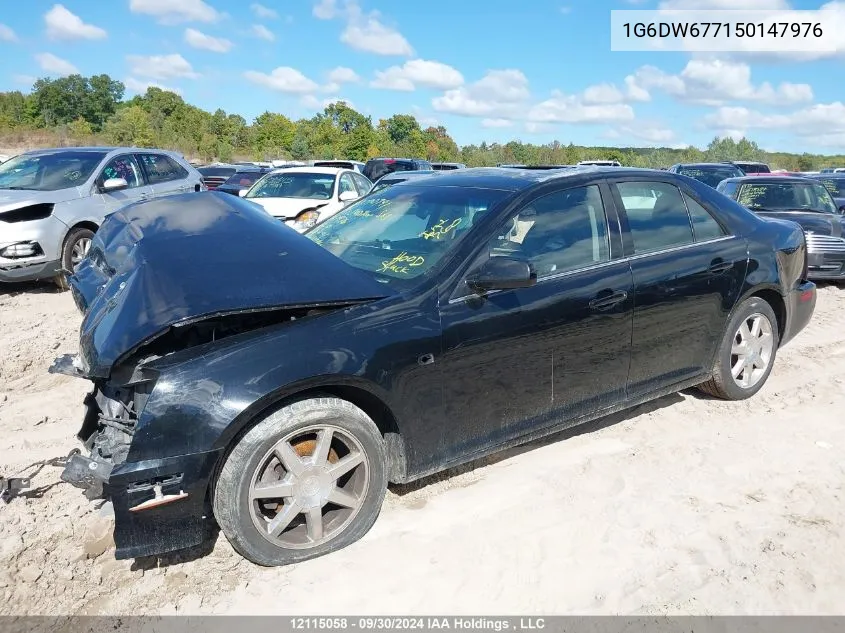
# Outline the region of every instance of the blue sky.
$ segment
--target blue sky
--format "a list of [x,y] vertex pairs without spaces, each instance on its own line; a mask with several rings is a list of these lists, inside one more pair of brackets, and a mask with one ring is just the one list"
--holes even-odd
[[34,78],[80,72],[85,75],[106,73],[125,82],[129,96],[151,84],[174,89],[190,102],[212,111],[218,107],[251,119],[267,109],[295,118],[309,117],[326,102],[340,98],[377,120],[395,113],[412,113],[425,125],[444,124],[459,144],[512,140],[607,145],[705,145],[715,134],[748,135],[767,149],[829,153],[845,152],[845,108],[842,91],[845,74],[845,36],[833,51],[804,55],[661,52],[611,52],[610,47],[610,9],[763,8],[823,9],[826,20],[845,32],[845,0],[659,0],[428,0],[424,2],[369,0],[228,0],[66,0],[61,4],[45,1],[19,3],[0,17],[0,90],[28,90]]

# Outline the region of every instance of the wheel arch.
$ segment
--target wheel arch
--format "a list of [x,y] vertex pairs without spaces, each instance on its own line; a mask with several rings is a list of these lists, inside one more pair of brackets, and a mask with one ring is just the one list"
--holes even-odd
[[387,456],[387,469],[388,481],[392,483],[402,483],[406,481],[407,465],[405,441],[400,431],[396,416],[386,402],[384,397],[376,393],[376,386],[342,380],[328,380],[317,384],[311,383],[283,389],[268,395],[250,407],[234,421],[222,436],[218,448],[224,448],[210,483],[212,489],[220,468],[240,438],[256,424],[276,410],[301,400],[319,397],[332,397],[344,400],[358,407],[372,419],[384,439]]
[[782,294],[776,286],[772,285],[765,285],[752,288],[747,291],[735,304],[735,308],[750,297],[757,297],[767,302],[771,307],[774,312],[777,321],[778,335],[778,340],[781,341],[786,331],[786,324],[787,318],[786,303]]
[[84,228],[96,233],[99,227],[94,221],[84,220],[69,226],[66,236],[75,229]]

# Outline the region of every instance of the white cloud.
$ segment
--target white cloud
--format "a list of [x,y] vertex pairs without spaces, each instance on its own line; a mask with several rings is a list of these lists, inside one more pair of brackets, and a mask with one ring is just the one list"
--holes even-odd
[[807,84],[797,84],[784,82],[775,87],[767,82],[757,85],[752,83],[750,65],[741,62],[712,59],[691,59],[679,75],[671,75],[653,66],[643,66],[625,80],[630,89],[638,94],[647,95],[650,90],[655,89],[666,93],[682,101],[708,105],[719,105],[728,101],[750,101],[783,105],[788,105],[811,101],[813,97],[812,88]]
[[37,81],[37,77],[27,75],[16,74],[11,76],[14,82],[20,84],[25,85],[30,87]]
[[328,78],[329,82],[341,84],[344,83],[355,83],[360,81],[360,78],[355,71],[347,67],[338,66],[328,73]]
[[50,39],[57,40],[70,40],[81,39],[94,40],[107,38],[106,30],[93,25],[84,23],[81,18],[71,12],[61,4],[55,4],[44,16],[47,34]]
[[312,11],[314,17],[323,20],[327,20],[334,19],[339,13],[336,0],[318,0],[315,4]]
[[300,104],[304,107],[314,110],[322,110],[332,104],[343,101],[348,107],[355,109],[354,104],[348,100],[338,97],[325,98],[321,100],[312,95],[305,95],[300,100]]
[[408,56],[413,54],[413,49],[403,35],[396,30],[383,24],[377,19],[372,16],[359,23],[350,23],[341,34],[341,41],[356,50],[387,56]]
[[265,19],[274,19],[278,18],[278,14],[276,11],[258,3],[253,3],[250,8],[257,17]]
[[625,96],[616,86],[606,83],[591,86],[586,89],[583,94],[583,100],[585,104],[595,105],[600,104],[610,104],[624,102]]
[[129,77],[123,83],[129,93],[138,94],[145,94],[148,88],[153,87],[172,92],[176,94],[182,94],[179,89],[167,86],[157,83],[144,81]]
[[252,25],[252,34],[260,39],[262,39],[271,42],[275,40],[275,36],[268,28],[263,25],[259,24]]
[[414,50],[404,36],[396,29],[383,23],[378,12],[373,11],[365,15],[355,0],[348,0],[346,6],[347,25],[341,34],[340,40],[355,50],[387,56],[410,56],[414,54]]
[[520,71],[515,69],[490,70],[483,78],[469,85],[449,90],[442,95],[433,99],[432,104],[435,110],[465,116],[474,116],[492,118],[508,118],[517,117],[530,96],[527,77]]
[[225,53],[232,49],[233,45],[231,41],[223,38],[218,38],[205,34],[198,30],[191,28],[187,28],[184,33],[184,40],[191,46],[198,49],[221,53]]
[[148,56],[132,55],[127,56],[127,61],[130,66],[130,74],[138,76],[161,80],[176,78],[195,78],[199,76],[193,69],[189,62],[178,54]]
[[635,125],[623,126],[619,128],[619,136],[637,139],[650,143],[655,144],[665,145],[675,141],[676,137],[674,131],[670,129],[656,125],[645,124],[638,122]]
[[511,120],[502,118],[486,118],[481,121],[481,126],[485,128],[504,128],[511,127],[515,124]]
[[248,71],[244,73],[244,77],[252,82],[281,92],[293,94],[311,94],[317,91],[319,88],[318,84],[304,75],[299,71],[290,67],[278,67],[268,74],[255,71]]
[[788,113],[766,113],[744,107],[721,107],[704,118],[704,124],[720,133],[742,136],[750,129],[781,130],[797,136],[802,146],[813,145],[835,148],[841,151],[845,150],[845,104],[839,101],[828,104],[816,104]]
[[193,21],[209,23],[217,21],[222,17],[221,13],[202,0],[130,0],[130,11],[134,13],[149,15],[157,18],[163,24],[174,24]]
[[464,79],[460,72],[448,65],[439,62],[420,59],[415,59],[407,62],[401,66],[392,66],[383,71],[376,71],[374,80],[370,83],[371,87],[401,91],[413,91],[418,86],[443,90],[457,88],[463,84]]
[[341,89],[342,85],[346,83],[356,83],[361,81],[360,76],[353,70],[349,68],[340,66],[335,68],[328,73],[328,83],[322,87],[322,91],[327,92],[336,92]]
[[594,104],[584,103],[583,96],[567,95],[555,90],[550,98],[530,108],[526,117],[528,120],[541,123],[598,123],[631,121],[635,118],[633,110],[628,104],[616,103],[606,103]]
[[75,74],[79,74],[78,68],[69,62],[50,53],[40,53],[35,55],[35,58],[42,70],[52,75],[60,77]]
[[11,42],[16,42],[18,39],[16,34],[11,28],[4,24],[0,24],[0,41]]

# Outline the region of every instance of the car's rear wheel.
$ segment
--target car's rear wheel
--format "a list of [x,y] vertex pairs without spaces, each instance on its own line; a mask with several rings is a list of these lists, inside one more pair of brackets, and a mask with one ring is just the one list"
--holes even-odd
[[[66,237],[62,248],[61,265],[64,270],[73,271],[87,254],[89,250],[95,233],[88,228],[78,227],[71,230]],[[68,288],[67,281],[64,273],[60,272],[54,277],[54,281],[60,289],[65,290]]]
[[227,538],[236,550],[252,562],[268,566],[289,564],[326,554],[351,544],[366,534],[377,518],[386,492],[386,454],[382,437],[373,421],[359,408],[346,401],[334,398],[312,398],[287,405],[260,421],[241,437],[226,459],[215,482],[213,493],[214,516]]
[[751,297],[738,305],[729,323],[714,362],[711,379],[699,386],[701,390],[713,396],[729,400],[741,400],[752,396],[760,390],[767,380],[774,364],[779,342],[778,326],[776,317],[770,305],[764,300],[758,297]]

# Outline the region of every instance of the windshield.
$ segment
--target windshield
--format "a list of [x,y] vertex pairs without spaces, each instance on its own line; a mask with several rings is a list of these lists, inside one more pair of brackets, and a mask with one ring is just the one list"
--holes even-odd
[[374,182],[389,173],[393,173],[399,171],[415,171],[415,164],[411,161],[395,160],[391,159],[381,160],[376,159],[369,162],[364,169],[364,175]]
[[838,198],[845,198],[845,178],[837,178],[830,177],[826,178],[822,178],[818,179],[833,197]]
[[15,157],[0,165],[0,189],[21,189],[41,191],[54,191],[82,185],[86,182],[105,156],[105,152],[77,151],[70,150],[51,153],[25,154]]
[[336,174],[330,173],[286,172],[280,173],[271,173],[258,180],[245,196],[247,198],[293,198],[327,200],[331,198],[333,193]]
[[352,204],[304,234],[350,265],[373,274],[379,281],[401,286],[424,274],[437,264],[490,208],[510,194],[506,191],[469,188],[404,185],[400,187],[389,187],[371,194]]
[[686,166],[678,168],[678,173],[698,180],[714,188],[723,180],[729,178],[743,175],[741,170],[732,166]]
[[237,172],[233,174],[225,181],[225,185],[248,187],[254,184],[261,176],[261,172],[255,171],[248,172]]
[[836,213],[836,208],[828,191],[820,184],[788,183],[754,183],[743,185],[737,198],[738,203],[751,209],[779,211],[778,210],[804,211],[830,213]]

